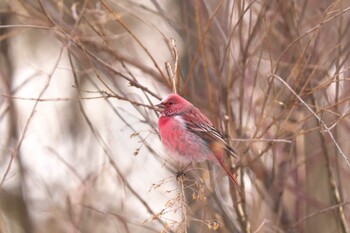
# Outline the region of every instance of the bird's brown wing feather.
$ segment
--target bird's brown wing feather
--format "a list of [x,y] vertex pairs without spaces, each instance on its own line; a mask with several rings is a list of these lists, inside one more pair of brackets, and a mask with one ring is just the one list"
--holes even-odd
[[224,147],[225,150],[231,155],[235,158],[237,158],[237,154],[233,148],[228,145],[219,131],[213,126],[211,122],[206,116],[201,113],[199,109],[192,107],[180,115],[183,119],[186,125],[186,128],[191,132],[197,135],[207,142],[210,146],[211,145],[215,143],[223,143]]

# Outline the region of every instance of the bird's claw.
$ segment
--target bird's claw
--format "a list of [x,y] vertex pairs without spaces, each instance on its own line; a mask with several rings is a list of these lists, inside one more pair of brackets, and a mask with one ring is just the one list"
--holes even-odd
[[176,174],[176,179],[177,181],[180,177],[184,177],[185,175],[184,171],[177,171]]

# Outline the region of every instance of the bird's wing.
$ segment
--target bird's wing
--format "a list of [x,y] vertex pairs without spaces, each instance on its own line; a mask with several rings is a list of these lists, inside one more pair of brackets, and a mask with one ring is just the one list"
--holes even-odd
[[191,107],[191,108],[184,112],[181,116],[185,123],[187,129],[191,132],[199,136],[200,137],[210,145],[214,143],[221,143],[224,145],[224,149],[231,155],[236,158],[237,158],[237,154],[234,149],[230,147],[224,139],[220,132],[213,126],[211,122],[204,114],[200,112],[200,110],[194,107]]

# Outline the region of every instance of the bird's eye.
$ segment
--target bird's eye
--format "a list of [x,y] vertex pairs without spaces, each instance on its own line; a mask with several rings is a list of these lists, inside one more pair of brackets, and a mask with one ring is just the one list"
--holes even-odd
[[175,104],[172,102],[167,103],[170,105],[171,105]]

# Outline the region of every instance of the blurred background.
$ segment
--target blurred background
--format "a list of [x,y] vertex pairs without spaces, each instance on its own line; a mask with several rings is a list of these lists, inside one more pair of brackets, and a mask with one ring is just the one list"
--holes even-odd
[[[350,232],[350,146],[349,142],[350,84],[350,1],[290,0],[286,1],[270,0],[255,1],[231,0],[191,0],[187,1],[127,0],[1,0],[0,8],[0,232],[27,232],[31,233],[60,232],[283,232]],[[174,81],[178,92],[205,113],[239,154],[238,159],[227,158],[227,163],[239,180],[240,189],[236,187],[214,166],[205,162],[193,165],[178,180],[175,175],[179,167],[162,148],[157,129],[158,114],[151,107],[172,90]]]

